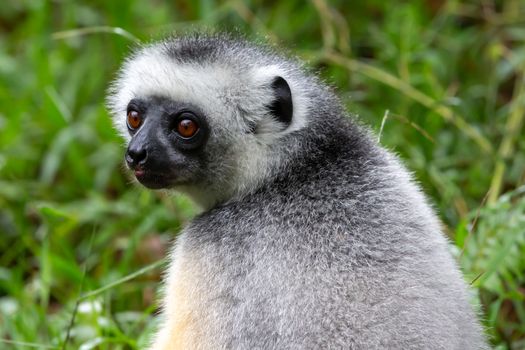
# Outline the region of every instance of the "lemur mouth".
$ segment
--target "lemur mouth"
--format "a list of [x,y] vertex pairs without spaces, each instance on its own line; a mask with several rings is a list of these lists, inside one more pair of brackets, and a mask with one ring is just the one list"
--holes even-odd
[[153,189],[159,189],[171,187],[172,183],[172,179],[163,174],[157,173],[150,171],[145,170],[144,168],[139,167],[134,170],[134,174],[137,180],[143,185],[148,188]]

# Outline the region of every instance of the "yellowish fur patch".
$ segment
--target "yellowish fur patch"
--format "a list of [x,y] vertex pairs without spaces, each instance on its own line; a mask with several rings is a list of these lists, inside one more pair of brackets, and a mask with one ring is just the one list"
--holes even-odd
[[204,330],[209,326],[206,321],[206,316],[199,298],[201,295],[197,291],[197,285],[199,273],[196,262],[181,251],[180,246],[175,249],[172,264],[169,271],[164,300],[164,315],[165,319],[158,335],[151,348],[153,350],[206,349],[213,343],[206,339]]

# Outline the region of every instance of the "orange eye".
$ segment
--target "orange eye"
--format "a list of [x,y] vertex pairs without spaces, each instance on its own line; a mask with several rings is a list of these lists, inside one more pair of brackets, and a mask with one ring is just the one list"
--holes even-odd
[[142,120],[140,116],[139,112],[138,112],[134,110],[130,110],[127,115],[127,123],[128,127],[132,130],[139,128],[142,123]]
[[189,138],[195,135],[199,128],[196,122],[190,119],[183,119],[178,122],[177,127],[177,131],[181,136],[185,138]]

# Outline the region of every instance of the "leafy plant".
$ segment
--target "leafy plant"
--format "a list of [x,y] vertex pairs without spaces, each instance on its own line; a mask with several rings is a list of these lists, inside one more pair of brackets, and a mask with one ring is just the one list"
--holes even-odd
[[121,167],[123,150],[104,109],[105,91],[123,58],[136,44],[193,28],[203,27],[238,31],[252,38],[269,41],[302,58],[336,88],[349,111],[378,132],[382,144],[398,153],[411,168],[438,210],[457,251],[458,259],[479,300],[487,331],[497,349],[525,348],[524,222],[525,140],[522,136],[525,111],[525,4],[521,0],[447,1],[422,0],[395,3],[382,1],[353,2],[340,0],[231,1],[64,1],[7,1],[0,6],[0,335],[1,348],[142,349],[155,325],[156,297],[163,257],[177,231],[197,212],[189,200],[179,195],[153,193],[134,186]]

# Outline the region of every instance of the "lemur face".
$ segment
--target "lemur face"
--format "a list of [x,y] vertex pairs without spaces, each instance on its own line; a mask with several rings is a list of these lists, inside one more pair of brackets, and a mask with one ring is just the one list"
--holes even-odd
[[196,181],[204,169],[201,165],[205,163],[205,155],[204,148],[209,135],[209,130],[205,114],[197,107],[190,104],[173,101],[168,98],[158,97],[149,97],[145,98],[135,98],[130,101],[127,107],[127,117],[126,124],[131,137],[125,157],[127,165],[133,172],[138,181],[145,186],[152,189],[167,188],[179,184],[191,183]]
[[206,66],[178,61],[171,58],[158,46],[151,46],[144,49],[129,59],[124,65],[109,97],[109,104],[113,114],[114,125],[128,143],[125,158],[126,163],[138,181],[145,186],[153,189],[195,186],[203,188],[210,186],[215,182],[232,176],[231,169],[235,167],[236,145],[240,144],[250,128],[249,124],[240,115],[239,106],[242,95],[242,86],[246,86],[248,82],[242,82],[231,70],[212,64]]

